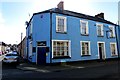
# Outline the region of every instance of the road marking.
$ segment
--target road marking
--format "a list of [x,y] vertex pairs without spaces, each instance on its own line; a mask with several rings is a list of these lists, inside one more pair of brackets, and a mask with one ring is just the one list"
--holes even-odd
[[38,68],[30,67],[24,67],[25,69],[36,70]]
[[85,67],[77,66],[65,65],[64,66],[72,68],[80,68],[78,69],[82,68],[86,68]]
[[46,70],[38,69],[34,71],[40,72],[47,73],[51,71]]
[[33,70],[39,72],[44,72],[42,73],[50,72],[50,71],[42,69],[35,68],[31,67],[24,67],[24,69]]

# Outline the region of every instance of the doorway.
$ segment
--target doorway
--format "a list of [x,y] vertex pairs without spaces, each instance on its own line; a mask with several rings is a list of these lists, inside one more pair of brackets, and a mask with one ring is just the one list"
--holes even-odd
[[99,58],[100,60],[104,60],[105,58],[105,43],[103,42],[98,42],[98,50]]
[[42,65],[46,64],[46,47],[37,47],[37,64],[44,64]]

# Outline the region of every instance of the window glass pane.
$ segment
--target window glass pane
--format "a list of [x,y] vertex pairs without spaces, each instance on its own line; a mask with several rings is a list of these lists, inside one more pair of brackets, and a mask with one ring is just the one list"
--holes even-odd
[[87,32],[86,26],[87,27],[85,22],[81,22],[82,32],[80,33],[84,34],[88,33]]
[[82,41],[82,47],[84,47],[84,43]]
[[98,31],[98,36],[102,36],[102,26],[101,25],[97,25],[97,31],[98,29],[97,33]]
[[97,24],[97,35],[99,36],[103,36],[104,35],[103,31],[104,33],[103,29],[103,25],[101,24]]
[[110,36],[111,37],[115,37],[114,28],[113,27],[109,27],[111,31],[109,32]]
[[56,51],[54,51],[53,56],[56,56]]
[[115,44],[111,44],[111,51],[112,55],[115,55],[116,53]]
[[82,54],[83,55],[85,55],[85,51],[83,49]]

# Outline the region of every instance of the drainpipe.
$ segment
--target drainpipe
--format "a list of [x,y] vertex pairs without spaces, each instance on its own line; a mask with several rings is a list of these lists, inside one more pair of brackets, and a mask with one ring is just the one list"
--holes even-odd
[[20,47],[21,45],[20,57],[22,57],[22,37],[23,33],[21,33],[21,43]]
[[[120,64],[119,60],[120,56],[119,49],[119,39],[117,38],[119,38],[117,34],[118,33],[119,35],[119,25],[117,26],[116,24],[115,28],[115,32],[117,45],[118,57],[118,74],[120,77],[120,71],[119,70]],[[117,30],[118,27],[118,32]]]
[[52,63],[52,11],[50,9],[50,63]]
[[117,34],[118,33],[119,35],[119,31],[117,31],[117,26],[118,28],[119,30],[119,25],[118,27],[116,24],[115,29],[116,40],[117,46],[118,56],[118,60],[120,58],[119,47],[119,39],[117,38],[119,38]]

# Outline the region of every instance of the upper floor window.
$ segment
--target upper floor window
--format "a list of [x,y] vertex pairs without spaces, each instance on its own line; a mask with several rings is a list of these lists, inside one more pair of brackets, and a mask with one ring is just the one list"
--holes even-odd
[[116,43],[110,43],[110,47],[111,53],[112,56],[116,56],[117,54],[117,50]]
[[104,36],[103,24],[96,24],[97,28],[97,35],[100,36]]
[[88,21],[82,20],[80,20],[81,32],[82,35],[88,35],[89,34],[88,29]]
[[60,16],[56,16],[56,32],[59,32],[63,33],[67,32],[66,19],[66,17]]
[[116,27],[112,26],[109,26],[110,30],[109,34],[110,38],[115,37],[115,29],[114,28]]
[[82,56],[86,55],[90,55],[90,42],[88,41],[81,41],[81,54]]

